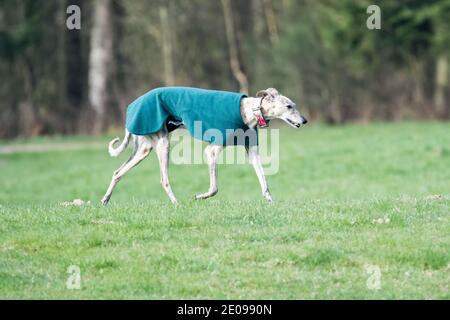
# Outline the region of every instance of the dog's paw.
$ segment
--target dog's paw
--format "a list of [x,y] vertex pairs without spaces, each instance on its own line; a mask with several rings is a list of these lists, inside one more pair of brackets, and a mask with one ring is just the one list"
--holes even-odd
[[204,194],[195,194],[193,197],[194,200],[200,200],[205,198],[201,196]]
[[109,198],[104,198],[101,200],[101,204],[104,206],[106,206],[108,204],[109,200]]
[[216,190],[212,190],[204,193],[196,194],[194,197],[195,200],[206,199],[215,196],[218,192],[217,188]]
[[263,195],[264,197],[270,204],[273,203],[273,199],[270,193],[268,192],[267,192]]
[[195,195],[194,198],[196,200],[203,200],[211,197],[212,195],[211,193],[207,192],[205,193],[200,193]]

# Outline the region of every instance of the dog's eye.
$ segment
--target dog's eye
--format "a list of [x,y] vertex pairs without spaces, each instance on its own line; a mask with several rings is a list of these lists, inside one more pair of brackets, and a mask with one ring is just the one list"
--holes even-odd
[[285,106],[288,108],[286,109],[293,109],[293,107],[294,106],[290,105]]

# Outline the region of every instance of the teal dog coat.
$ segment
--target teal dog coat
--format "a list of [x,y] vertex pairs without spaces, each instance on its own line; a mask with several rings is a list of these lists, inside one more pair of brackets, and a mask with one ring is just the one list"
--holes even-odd
[[137,99],[128,106],[126,118],[126,127],[129,132],[136,135],[146,135],[157,132],[166,124],[170,130],[174,128],[173,123],[178,123],[175,128],[179,126],[180,121],[194,138],[215,144],[224,145],[252,145],[257,144],[257,131],[250,128],[243,122],[240,111],[240,103],[245,94],[185,87],[164,87],[151,90]]

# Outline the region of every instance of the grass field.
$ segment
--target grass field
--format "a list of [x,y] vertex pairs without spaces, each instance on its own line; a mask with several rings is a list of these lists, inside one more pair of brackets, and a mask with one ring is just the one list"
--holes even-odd
[[[110,158],[105,149],[110,136],[96,137],[56,138],[58,142],[104,142],[105,148],[32,153],[20,152],[0,155],[0,298],[69,298],[137,298],[154,299],[194,298],[337,299],[450,298],[450,125],[446,123],[411,123],[383,124],[336,126],[313,125],[297,130],[286,128],[281,131],[281,161],[279,174],[267,177],[275,202],[272,206],[263,202],[254,170],[248,165],[222,165],[219,169],[219,195],[202,203],[191,200],[194,194],[206,190],[209,182],[206,165],[170,166],[171,183],[180,203],[177,207],[171,205],[159,183],[159,172],[154,153],[121,181],[107,208],[98,205],[113,172],[128,156],[129,150],[118,158]],[[67,268],[71,265],[79,266],[81,273],[81,290],[66,289]],[[61,202],[76,199],[91,200],[91,205],[64,207]],[[379,290],[372,286],[376,267],[381,273]],[[48,144],[54,140],[41,138],[30,142]]]

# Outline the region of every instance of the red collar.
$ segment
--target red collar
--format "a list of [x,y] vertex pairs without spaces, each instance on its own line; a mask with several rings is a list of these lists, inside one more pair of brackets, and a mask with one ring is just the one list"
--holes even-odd
[[252,110],[258,125],[260,126],[258,127],[264,128],[268,126],[267,122],[264,117],[261,111],[262,107],[262,103],[265,97],[262,97],[258,106],[254,108],[252,108]]

